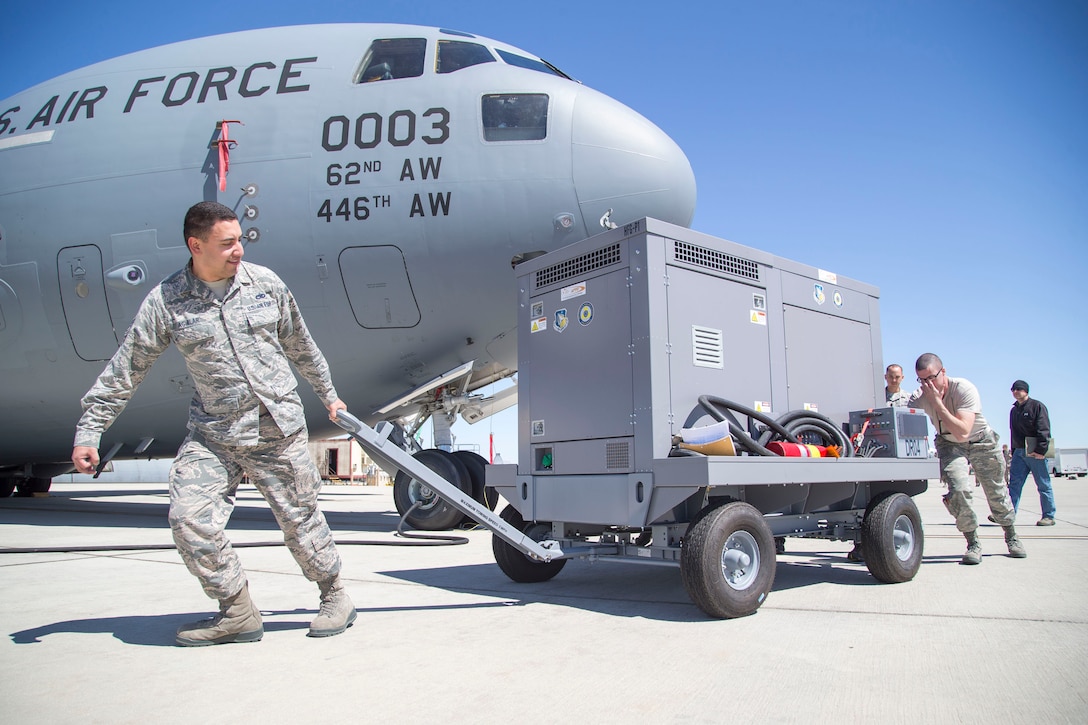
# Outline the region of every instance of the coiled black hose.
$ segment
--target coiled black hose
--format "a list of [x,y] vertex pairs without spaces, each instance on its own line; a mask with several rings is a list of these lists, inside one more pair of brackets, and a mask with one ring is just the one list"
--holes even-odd
[[[803,410],[789,411],[776,419],[741,404],[714,396],[704,395],[698,398],[699,405],[689,415],[684,424],[685,428],[690,427],[704,415],[708,415],[720,422],[726,422],[737,446],[753,455],[777,456],[765,446],[772,441],[799,442],[801,435],[812,433],[818,435],[826,444],[838,447],[841,456],[850,457],[854,455],[853,447],[846,435],[831,419],[815,411]],[[748,428],[742,426],[732,411],[745,415],[748,420]],[[766,426],[761,430],[755,425],[756,420]],[[689,452],[677,452],[676,455],[689,455]]]

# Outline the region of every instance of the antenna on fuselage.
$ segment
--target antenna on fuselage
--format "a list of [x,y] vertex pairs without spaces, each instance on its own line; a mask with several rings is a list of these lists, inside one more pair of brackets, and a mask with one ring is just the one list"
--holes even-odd
[[610,207],[600,219],[599,222],[602,227],[607,230],[615,229],[618,225],[611,221],[611,216],[614,210]]

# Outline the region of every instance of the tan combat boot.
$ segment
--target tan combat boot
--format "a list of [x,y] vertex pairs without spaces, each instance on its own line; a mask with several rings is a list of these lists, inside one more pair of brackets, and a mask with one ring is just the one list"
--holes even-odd
[[338,576],[325,582],[318,582],[321,593],[321,603],[318,615],[311,623],[308,636],[313,637],[324,637],[336,635],[345,631],[355,621],[357,614],[353,603],[340,581]]
[[260,613],[251,600],[247,582],[238,594],[220,601],[220,612],[213,617],[200,621],[184,625],[177,630],[176,643],[182,646],[202,646],[238,642],[256,642],[263,638],[263,622]]
[[981,553],[981,545],[976,531],[964,532],[964,535],[967,541],[968,547],[962,558],[960,563],[966,565],[976,565],[981,563],[982,554]]
[[1026,550],[1017,535],[1014,525],[1004,526],[1005,538],[1009,552],[1009,556],[1013,558],[1027,558]]

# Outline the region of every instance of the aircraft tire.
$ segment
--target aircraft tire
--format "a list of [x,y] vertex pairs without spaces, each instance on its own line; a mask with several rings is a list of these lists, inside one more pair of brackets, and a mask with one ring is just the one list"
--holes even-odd
[[720,618],[735,618],[753,614],[765,600],[773,585],[776,567],[774,537],[759,511],[745,502],[733,501],[700,513],[690,524],[684,536],[680,565],[683,583],[692,601],[709,616]]
[[862,521],[862,546],[866,565],[873,577],[884,583],[901,583],[913,579],[920,567],[923,555],[924,537],[920,514],[912,498],[902,492],[893,492],[870,504]]
[[14,478],[4,478],[0,480],[0,499],[10,497],[13,493],[16,486]]
[[[394,480],[394,500],[397,510],[403,516],[417,501],[422,503],[406,520],[415,529],[432,531],[447,530],[457,526],[463,517],[462,513],[440,497],[422,482],[415,479],[405,471],[399,471]],[[427,449],[416,453],[413,457],[454,485],[458,486],[464,493],[471,495],[471,483],[469,473],[464,464],[450,453],[437,449]]]
[[[566,558],[547,562],[533,560],[493,533],[492,544],[493,554],[500,569],[513,581],[520,583],[537,583],[549,580],[557,575],[566,564]],[[540,541],[551,537],[551,525],[544,522],[526,523],[518,511],[511,505],[507,505],[500,514],[500,518],[517,528],[535,541]]]
[[[463,463],[468,472],[472,487],[472,496],[475,501],[487,506],[490,510],[494,510],[498,496],[494,489],[485,486],[487,460],[470,450],[453,451],[452,455]],[[470,524],[477,523],[467,515],[463,517],[462,524]]]

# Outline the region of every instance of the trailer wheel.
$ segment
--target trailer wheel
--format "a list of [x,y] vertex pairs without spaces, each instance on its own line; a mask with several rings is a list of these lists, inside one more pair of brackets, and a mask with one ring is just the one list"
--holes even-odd
[[37,494],[45,494],[50,490],[52,478],[32,477],[16,482],[17,496],[22,497],[31,497]]
[[691,522],[684,537],[680,565],[684,586],[693,602],[708,615],[720,618],[734,618],[750,615],[758,609],[773,586],[776,566],[774,537],[759,511],[747,503],[735,501],[704,512]]
[[913,579],[920,567],[923,554],[924,537],[920,513],[911,497],[903,493],[894,493],[881,499],[868,509],[862,522],[862,545],[867,567],[874,578],[885,583],[901,583]]
[[[413,528],[432,531],[451,529],[461,521],[462,513],[444,500],[425,483],[414,478],[407,471],[399,471],[394,480],[394,500],[397,510],[402,516],[416,503],[421,503],[406,520]],[[468,472],[464,465],[450,453],[437,449],[427,449],[415,453],[413,457],[470,496],[472,489]]]
[[[548,562],[543,562],[532,559],[493,533],[492,544],[493,554],[499,567],[511,580],[521,583],[534,583],[546,581],[556,576],[566,563],[567,559],[559,559]],[[551,537],[551,525],[537,521],[528,525],[517,510],[511,505],[507,505],[500,514],[501,518],[535,541],[541,541]]]

